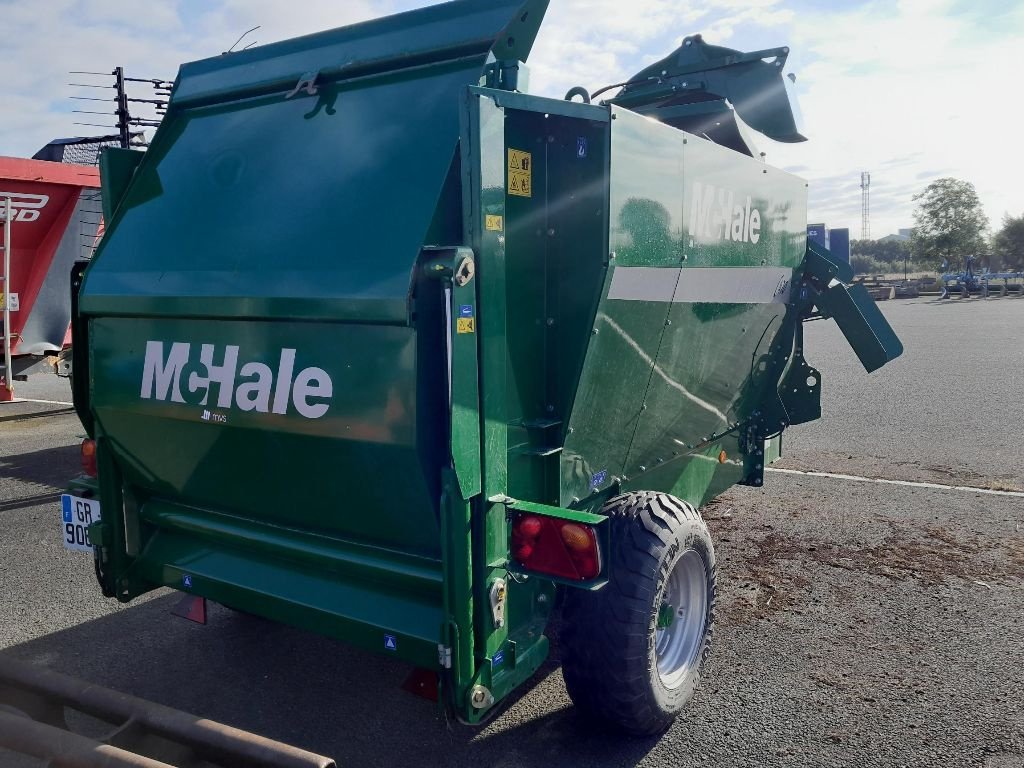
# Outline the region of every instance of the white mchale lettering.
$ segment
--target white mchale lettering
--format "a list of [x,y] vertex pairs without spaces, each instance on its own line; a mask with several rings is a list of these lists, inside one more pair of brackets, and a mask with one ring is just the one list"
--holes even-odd
[[296,376],[292,390],[292,397],[296,410],[302,415],[308,418],[318,418],[324,415],[329,407],[327,403],[308,404],[308,398],[331,398],[333,391],[332,382],[327,372],[319,368],[311,367],[303,370]]
[[217,403],[217,407],[226,408],[231,406],[236,372],[239,348],[238,346],[226,346],[222,365],[218,366],[213,364],[214,344],[203,344],[201,348],[200,362],[207,368],[207,396],[201,404],[206,404],[209,397],[209,387],[215,383],[219,385]]
[[154,399],[154,385],[156,389],[155,399],[166,400],[173,383],[173,390],[170,394],[170,401],[180,403],[184,402],[180,391],[179,380],[182,367],[188,362],[190,343],[174,342],[165,361],[163,351],[164,343],[159,341],[147,341],[146,348],[140,397],[144,399]]
[[708,186],[705,194],[705,189],[701,182],[694,182],[692,188],[690,223],[690,232],[700,237],[706,237],[710,235],[709,228],[709,221],[711,209],[715,195],[715,187]]
[[733,205],[734,193],[720,188],[718,193],[719,201],[719,211],[717,216],[721,223],[721,228],[716,228],[719,232],[719,238],[730,239],[730,224]]
[[237,388],[235,396],[236,403],[241,410],[268,413],[273,380],[273,374],[268,365],[256,362],[250,362],[242,366],[240,373],[242,377],[256,376],[256,380],[252,382],[243,382]]
[[691,200],[689,226],[690,235],[700,239],[727,240],[757,244],[760,238],[761,215],[757,208],[751,208],[751,197],[745,196],[745,202],[735,203],[736,196],[733,191],[696,181],[691,186]]
[[745,233],[745,219],[744,210],[741,205],[735,205],[733,211],[733,215],[731,233],[731,240],[742,241],[746,240]]
[[282,349],[279,364],[272,411],[277,414],[286,414],[290,393],[296,350],[292,349]]
[[[165,344],[161,341],[147,341],[143,367],[140,395],[142,399],[152,399],[205,406],[204,414],[212,407],[224,409],[236,405],[240,410],[248,412],[286,414],[290,403],[300,415],[310,419],[320,418],[328,412],[333,394],[333,383],[329,374],[319,367],[308,367],[295,374],[296,349],[281,349],[276,373],[269,365],[257,361],[247,362],[238,368],[240,347],[236,345],[225,346],[219,363],[215,362],[217,344],[201,344],[198,362],[190,359],[192,344],[184,342],[172,342],[168,354],[164,355]],[[221,413],[218,418],[203,418],[210,422],[227,423]]]

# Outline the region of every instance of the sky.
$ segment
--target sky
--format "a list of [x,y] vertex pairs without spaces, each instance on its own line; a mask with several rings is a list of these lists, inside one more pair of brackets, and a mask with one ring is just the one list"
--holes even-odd
[[[759,137],[767,161],[809,181],[809,219],[861,235],[860,172],[871,173],[871,236],[880,237],[912,224],[913,196],[937,177],[952,176],[974,183],[994,229],[1006,214],[1024,215],[1024,98],[1020,84],[1024,70],[1024,3],[1016,0],[909,0],[866,2],[847,0],[701,0],[553,0],[529,61],[531,93],[560,98],[573,84],[593,89],[623,80],[676,48],[687,34],[702,33],[706,42],[747,51],[782,46],[792,49],[785,72],[794,73],[807,143],[781,144]],[[104,116],[73,114],[71,109],[107,109],[103,103],[71,100],[70,96],[108,93],[69,87],[72,82],[105,82],[102,78],[68,74],[71,70],[108,71],[120,64],[129,76],[173,79],[179,63],[220,54],[250,27],[261,25],[239,45],[261,44],[430,4],[422,0],[165,0],[133,4],[118,0],[0,0],[4,76],[0,80],[0,155],[30,156],[52,138],[104,132],[75,122],[108,122]],[[144,85],[132,95],[150,97]]]

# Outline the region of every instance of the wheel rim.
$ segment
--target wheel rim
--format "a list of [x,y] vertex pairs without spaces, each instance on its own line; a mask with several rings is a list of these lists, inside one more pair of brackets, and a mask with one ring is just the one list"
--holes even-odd
[[674,565],[666,581],[658,608],[655,649],[658,674],[663,684],[670,689],[677,688],[699,663],[705,632],[707,605],[707,580],[703,558],[697,551],[690,549],[683,553]]

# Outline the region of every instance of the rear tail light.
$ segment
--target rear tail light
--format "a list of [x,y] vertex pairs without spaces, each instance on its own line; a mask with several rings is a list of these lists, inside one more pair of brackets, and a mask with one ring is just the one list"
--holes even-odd
[[92,477],[97,477],[96,442],[91,439],[84,439],[81,445],[81,463],[83,472]]
[[512,558],[524,569],[547,574],[570,580],[581,581],[597,578],[601,570],[600,551],[596,534],[593,528],[587,525],[559,518],[528,514],[520,514],[513,519],[511,550]]

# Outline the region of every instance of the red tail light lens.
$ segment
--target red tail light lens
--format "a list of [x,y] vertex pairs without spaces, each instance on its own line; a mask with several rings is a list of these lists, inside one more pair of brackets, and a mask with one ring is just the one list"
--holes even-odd
[[600,574],[601,566],[600,551],[595,530],[587,525],[558,518],[520,513],[513,521],[511,551],[513,559],[524,569],[544,573],[566,579],[580,581],[594,579]]
[[97,477],[97,472],[96,444],[94,440],[90,439],[84,439],[81,445],[81,463],[83,472],[92,477]]

